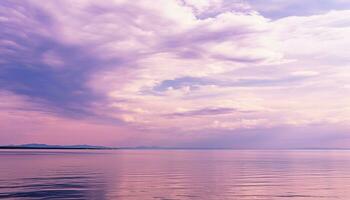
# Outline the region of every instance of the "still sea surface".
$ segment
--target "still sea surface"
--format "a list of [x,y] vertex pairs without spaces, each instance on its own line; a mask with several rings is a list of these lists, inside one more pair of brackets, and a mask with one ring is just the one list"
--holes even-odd
[[293,199],[328,200],[337,199],[350,200],[350,151],[324,150],[280,150],[276,151],[236,150],[0,150],[0,199],[91,199],[102,200],[107,199],[136,200],[159,199],[198,199],[202,200],[213,199],[256,200]]

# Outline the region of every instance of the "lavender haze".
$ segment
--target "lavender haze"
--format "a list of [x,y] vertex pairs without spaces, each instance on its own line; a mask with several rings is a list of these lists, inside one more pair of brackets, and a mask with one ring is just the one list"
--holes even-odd
[[0,5],[0,145],[31,143],[59,144],[63,145],[82,144],[113,146],[141,146],[228,148],[350,148],[350,40],[350,1],[339,0],[311,1],[279,0],[170,0],[157,2],[157,7],[151,0],[106,0],[102,1],[84,0],[75,1],[1,0]]

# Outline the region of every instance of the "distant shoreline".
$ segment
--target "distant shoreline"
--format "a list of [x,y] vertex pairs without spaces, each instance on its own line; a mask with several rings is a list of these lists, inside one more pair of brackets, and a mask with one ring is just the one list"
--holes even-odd
[[301,150],[350,150],[349,148],[294,148],[290,149],[278,148],[245,148],[247,149],[239,148],[190,148],[162,147],[33,147],[11,146],[0,146],[0,150],[5,149],[3,150],[9,149],[9,150],[13,149],[14,151],[15,149],[22,150],[238,150],[236,151],[243,150],[248,150],[246,151],[252,150],[259,151],[257,150],[264,151],[270,151],[277,150],[275,151],[282,150],[280,151],[287,150],[296,150],[294,151]]
[[0,146],[0,149],[54,149],[59,150],[57,149],[65,150],[63,149],[72,150],[80,150],[78,149],[83,150],[112,150],[117,148],[107,148],[109,147],[102,148],[86,147],[23,147],[7,146]]

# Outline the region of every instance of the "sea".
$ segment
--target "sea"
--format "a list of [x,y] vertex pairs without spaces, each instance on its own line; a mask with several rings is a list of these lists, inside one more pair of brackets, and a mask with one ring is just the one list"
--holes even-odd
[[346,150],[21,150],[0,150],[0,199],[51,199],[142,200],[174,200],[178,199],[219,200],[231,199],[236,200],[302,200],[350,200],[350,151]]

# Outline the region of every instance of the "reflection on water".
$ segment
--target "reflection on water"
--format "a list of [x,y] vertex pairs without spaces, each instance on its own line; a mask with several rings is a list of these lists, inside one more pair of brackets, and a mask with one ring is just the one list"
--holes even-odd
[[80,151],[72,150],[0,150],[0,199],[123,199],[225,199],[246,200],[257,199],[261,200],[282,199],[350,199],[350,151],[263,151],[209,150],[128,150],[123,151],[89,150]]

